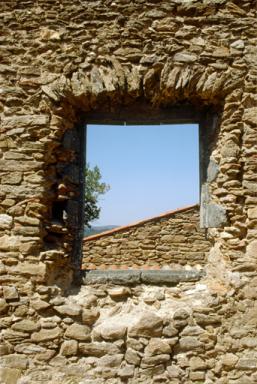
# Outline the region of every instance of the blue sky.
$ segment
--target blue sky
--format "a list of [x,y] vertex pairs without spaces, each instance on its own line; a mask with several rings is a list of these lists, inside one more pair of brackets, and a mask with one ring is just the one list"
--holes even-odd
[[102,175],[102,180],[110,185],[112,189],[100,198],[101,214],[100,219],[91,224],[96,225],[124,225],[174,209],[199,202],[199,158],[198,125],[161,125],[135,126],[87,125],[87,146],[86,157],[91,166],[98,165]]

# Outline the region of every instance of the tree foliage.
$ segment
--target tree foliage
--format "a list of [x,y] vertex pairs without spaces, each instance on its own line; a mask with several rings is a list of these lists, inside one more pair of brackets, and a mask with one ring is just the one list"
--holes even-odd
[[99,202],[99,197],[109,191],[110,187],[109,185],[101,181],[102,177],[100,170],[98,166],[91,168],[89,163],[87,162],[85,172],[85,209],[84,222],[87,227],[91,227],[90,223],[94,220],[99,218],[101,209],[98,204]]

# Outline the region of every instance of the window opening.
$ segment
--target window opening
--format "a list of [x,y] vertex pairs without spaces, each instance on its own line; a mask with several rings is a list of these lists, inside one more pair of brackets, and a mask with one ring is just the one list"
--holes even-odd
[[200,179],[204,177],[201,171],[201,159],[206,160],[205,152],[201,152],[201,125],[193,119],[193,121],[180,121],[176,124],[158,121],[153,124],[137,124],[124,121],[116,124],[96,122],[87,124],[86,147],[86,156],[85,163],[90,163],[91,167],[98,166],[102,175],[102,181],[110,184],[110,190],[99,202],[103,213],[96,222],[92,222],[93,228],[86,233],[83,244],[83,269],[109,269],[176,269],[187,266],[203,265],[206,253],[209,249],[209,241],[205,237],[205,231],[200,228],[199,204],[200,198]]
[[189,124],[177,125],[171,124],[149,125],[124,125],[109,125],[91,124],[87,125],[87,140],[86,161],[91,167],[98,166],[102,175],[103,181],[110,184],[110,191],[99,198],[100,216],[98,220],[93,221],[91,230],[87,230],[87,234],[91,234],[122,226],[151,217],[157,216],[168,211],[194,204],[199,203],[199,128],[197,124]]
[[[84,137],[86,137],[86,127],[92,125],[125,125],[135,126],[142,125],[152,125],[157,126],[169,124],[199,124],[199,158],[200,200],[200,213],[202,228],[217,227],[223,226],[225,221],[226,216],[223,207],[211,203],[211,198],[208,185],[212,178],[209,173],[208,169],[215,169],[217,175],[219,171],[217,163],[210,167],[210,156],[216,144],[218,121],[218,113],[208,107],[199,109],[189,105],[181,105],[154,110],[151,106],[141,104],[125,107],[120,110],[110,112],[93,111],[81,117],[87,122],[87,126],[78,125],[69,135],[65,135],[64,147],[77,151],[78,155],[75,159],[67,168],[66,176],[73,184],[78,186],[77,192],[73,193],[72,198],[67,200],[67,205],[63,211],[65,214],[65,226],[67,222],[68,231],[72,244],[71,248],[72,252],[71,257],[74,264],[81,265],[81,258],[88,269],[92,254],[87,260],[84,254],[85,248],[85,242],[83,223],[83,205],[83,201],[85,177],[84,173],[85,153]],[[159,253],[151,253],[151,241],[146,245],[147,241],[142,234],[144,244],[141,248],[147,250],[144,253],[145,260],[159,260]],[[54,216],[61,217],[62,206],[54,210]],[[116,238],[112,245],[108,248],[112,250],[114,255],[117,250],[115,244]],[[111,184],[111,179],[110,181],[103,171],[103,181]],[[125,259],[125,252],[118,254],[122,257],[118,260],[119,264]],[[138,244],[134,243],[135,247],[135,253],[138,249]],[[134,147],[132,143],[131,155],[132,157]],[[108,149],[111,150],[112,146],[107,144]],[[98,256],[94,250],[93,257]],[[160,222],[165,221],[164,218],[160,218]],[[164,236],[170,234],[161,232]],[[116,223],[112,225],[117,225],[122,223]],[[190,224],[188,227],[195,227]],[[126,243],[125,239],[122,243]],[[180,243],[185,244],[181,240]]]

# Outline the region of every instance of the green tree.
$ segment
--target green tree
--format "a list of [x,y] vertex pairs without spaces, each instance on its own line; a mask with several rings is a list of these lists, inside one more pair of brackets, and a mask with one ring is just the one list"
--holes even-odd
[[107,184],[101,181],[102,177],[100,170],[98,166],[91,168],[89,163],[87,162],[85,172],[85,207],[84,222],[87,227],[91,228],[90,222],[94,220],[99,218],[100,213],[101,209],[98,205],[99,197],[105,193],[110,190],[110,186]]

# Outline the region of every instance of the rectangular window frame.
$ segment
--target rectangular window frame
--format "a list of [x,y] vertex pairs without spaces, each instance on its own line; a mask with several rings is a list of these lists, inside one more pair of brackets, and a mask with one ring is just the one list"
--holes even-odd
[[[213,219],[209,209],[210,198],[209,194],[208,169],[211,153],[216,142],[219,118],[219,113],[212,108],[208,107],[198,108],[188,104],[162,108],[157,109],[145,104],[138,104],[140,105],[127,106],[111,112],[98,111],[90,112],[85,115],[85,120],[86,124],[119,125],[149,125],[172,124],[198,124],[199,128],[199,193],[200,215],[200,228],[208,228],[217,227],[217,223],[213,222]],[[86,129],[84,125],[83,141],[85,149],[81,150],[85,159],[86,135]],[[84,191],[84,172],[85,160],[82,160],[83,171],[81,173],[81,181]],[[85,205],[82,200],[82,205]]]

